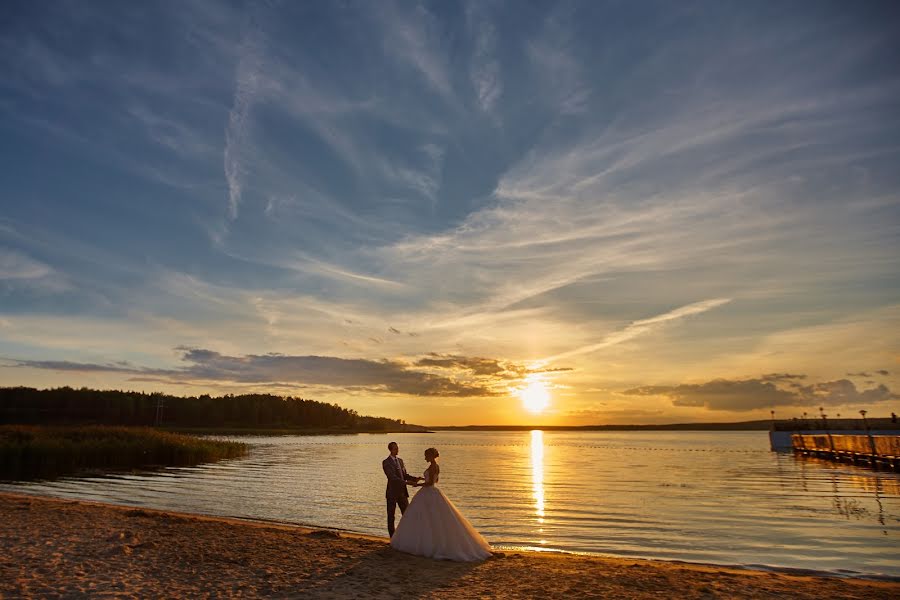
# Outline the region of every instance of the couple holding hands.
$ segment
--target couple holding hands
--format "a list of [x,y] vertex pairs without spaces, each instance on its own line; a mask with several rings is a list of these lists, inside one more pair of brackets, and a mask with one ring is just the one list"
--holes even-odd
[[[410,476],[406,470],[403,460],[399,458],[399,445],[391,441],[388,445],[390,455],[382,461],[383,470],[387,478],[386,498],[387,502],[388,530],[391,537],[391,546],[398,550],[412,554],[434,558],[461,561],[483,560],[491,556],[490,546],[438,487],[440,468],[438,463],[439,451],[434,448],[425,449],[424,456],[429,465],[422,477]],[[407,486],[421,487],[410,503]],[[394,526],[396,509],[399,505],[402,517],[396,531]]]

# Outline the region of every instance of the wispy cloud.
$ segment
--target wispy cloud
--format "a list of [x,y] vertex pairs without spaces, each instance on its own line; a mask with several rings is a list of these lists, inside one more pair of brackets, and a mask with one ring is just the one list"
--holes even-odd
[[710,299],[683,306],[669,312],[646,319],[635,321],[620,330],[605,336],[603,340],[598,343],[584,346],[544,359],[547,362],[555,362],[575,356],[589,353],[630,340],[641,335],[647,334],[658,327],[673,321],[702,313],[723,305],[731,301],[731,299]]
[[0,293],[7,296],[19,293],[27,293],[32,299],[57,296],[72,289],[64,273],[59,272],[43,262],[34,259],[22,253],[5,249],[0,246]]
[[582,73],[584,68],[576,56],[571,52],[573,11],[571,5],[560,4],[546,19],[539,35],[528,43],[527,52],[533,68],[542,84],[540,93],[551,105],[554,112],[563,115],[570,115],[580,113],[586,109],[590,88]]
[[446,58],[446,52],[442,51],[440,45],[442,38],[438,22],[423,4],[413,3],[412,7],[399,5],[393,2],[380,3],[375,18],[381,22],[381,30],[384,36],[384,48],[388,54],[412,67],[438,96],[451,103],[455,103],[455,94],[451,85]]
[[470,70],[470,76],[478,104],[484,112],[491,112],[501,95],[503,89],[500,70],[500,65],[495,55],[497,42],[497,31],[490,19],[491,18],[485,2],[471,2],[466,7],[466,19],[469,32],[472,37],[473,46]]
[[247,27],[239,51],[239,59],[235,70],[233,104],[228,116],[226,129],[224,155],[224,172],[228,187],[228,215],[231,220],[237,218],[241,198],[245,168],[243,155],[250,125],[249,121],[251,108],[259,92],[262,63],[262,34],[257,24],[251,21]]
[[44,277],[48,275],[52,272],[51,268],[45,264],[30,258],[18,252],[7,250],[0,248],[0,280],[15,279],[35,279]]
[[330,265],[318,260],[308,259],[308,265],[301,269],[306,272],[313,271],[331,276],[335,276],[353,281],[357,281],[366,284],[371,284],[393,288],[401,288],[406,287],[404,283],[364,274],[351,272],[345,269]]
[[202,132],[178,119],[164,116],[141,104],[135,104],[126,110],[141,125],[148,136],[160,145],[185,159],[204,160],[212,158],[217,152],[216,148]]

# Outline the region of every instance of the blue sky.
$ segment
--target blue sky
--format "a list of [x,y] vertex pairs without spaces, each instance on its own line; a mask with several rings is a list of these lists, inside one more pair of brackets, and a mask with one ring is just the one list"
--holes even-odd
[[[331,401],[365,412],[427,423],[718,421],[767,417],[772,407],[785,418],[824,405],[832,412],[886,414],[900,405],[900,242],[900,12],[894,3],[790,2],[61,2],[4,2],[0,25],[0,381],[2,385],[85,385],[196,394],[264,390]],[[549,393],[550,405],[539,415],[521,407],[526,388]]]

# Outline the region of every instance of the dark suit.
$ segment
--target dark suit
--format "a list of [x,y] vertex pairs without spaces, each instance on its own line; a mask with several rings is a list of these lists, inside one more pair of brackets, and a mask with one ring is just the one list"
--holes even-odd
[[410,476],[406,471],[403,461],[398,456],[395,463],[393,456],[388,456],[382,463],[384,473],[387,477],[386,497],[387,503],[388,535],[393,536],[395,528],[394,523],[395,519],[396,507],[400,507],[401,515],[405,511],[408,505],[408,497],[407,482],[415,483],[417,478]]

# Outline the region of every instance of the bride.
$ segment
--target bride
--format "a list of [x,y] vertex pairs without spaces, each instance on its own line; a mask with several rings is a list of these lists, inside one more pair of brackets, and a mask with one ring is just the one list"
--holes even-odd
[[415,485],[423,487],[415,496],[404,513],[390,543],[393,548],[408,553],[438,559],[461,561],[483,560],[491,556],[490,546],[436,485],[439,479],[440,467],[437,461],[439,454],[436,448],[430,448],[425,451],[425,458],[430,464],[424,475],[424,481]]

